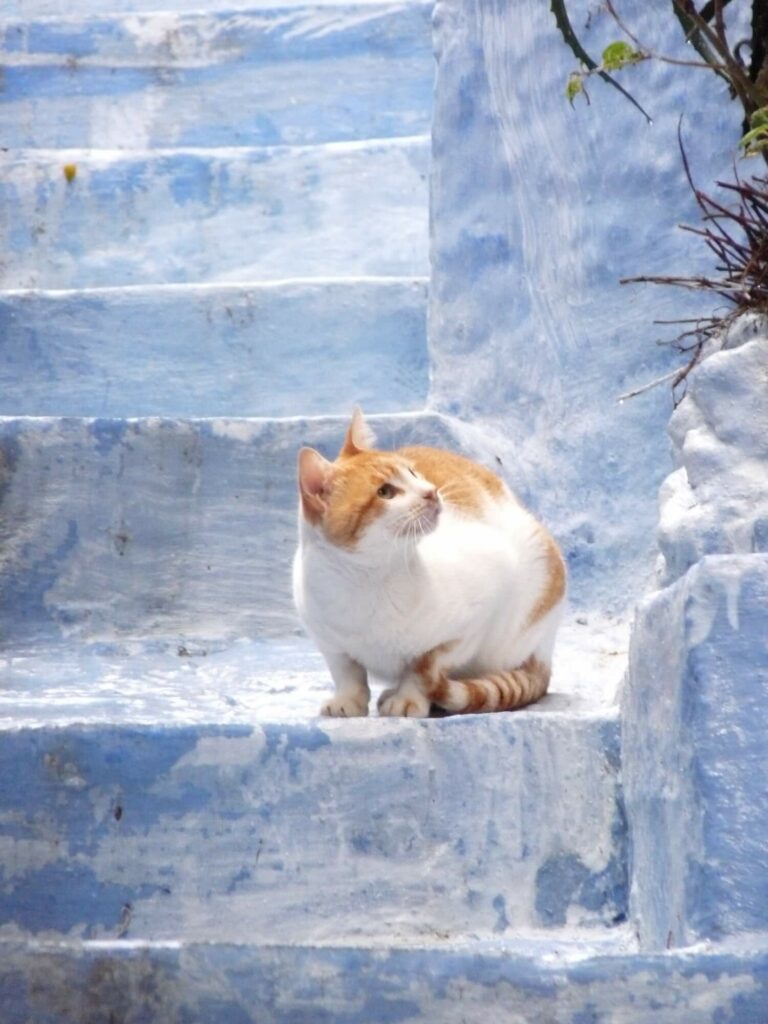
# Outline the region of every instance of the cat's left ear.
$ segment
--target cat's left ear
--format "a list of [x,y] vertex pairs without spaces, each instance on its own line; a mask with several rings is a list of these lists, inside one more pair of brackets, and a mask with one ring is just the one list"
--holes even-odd
[[348,457],[358,454],[363,451],[372,449],[376,442],[375,434],[366,422],[360,407],[355,407],[353,413],[351,422],[346,435],[344,444],[340,452],[340,457]]
[[305,447],[300,450],[298,458],[298,479],[299,489],[303,511],[309,521],[316,524],[324,514],[333,474],[333,465],[315,450]]

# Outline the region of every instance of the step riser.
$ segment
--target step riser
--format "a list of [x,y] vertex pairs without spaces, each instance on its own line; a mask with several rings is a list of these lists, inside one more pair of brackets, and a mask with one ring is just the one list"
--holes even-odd
[[[241,150],[212,156],[193,151],[131,157],[78,150],[4,155],[0,160],[0,204],[7,213],[0,276],[0,286],[7,288],[77,288],[146,283],[269,280],[303,277],[425,276],[428,268],[428,139],[299,149]],[[63,171],[68,164],[77,169],[70,182]],[[359,211],[366,210],[364,226]]]
[[438,1024],[491,1020],[496,1024],[588,1024],[604,1020],[622,1024],[755,1024],[764,1020],[768,994],[768,953],[763,945],[754,950],[728,951],[706,950],[653,956],[584,954],[565,959],[555,954],[537,961],[525,953],[466,948],[410,950],[209,947],[38,949],[7,945],[0,956],[0,996],[7,1024],[25,1024],[29,1021],[101,1022],[113,1012],[115,1021],[190,1021],[220,1024],[294,1024],[324,1022],[414,1024],[425,1020]]
[[[206,639],[281,635],[297,628],[290,595],[290,566],[296,542],[296,453],[303,443],[316,445],[330,458],[338,452],[347,422],[339,420],[239,421],[8,419],[0,422],[0,455],[4,463],[0,500],[2,539],[0,636],[17,644],[59,639],[106,640],[127,636],[195,636]],[[455,447],[450,431],[440,417],[414,415],[373,421],[383,448],[418,442]]]
[[315,8],[236,15],[158,15],[98,21],[78,18],[32,23],[7,23],[0,31],[0,61],[4,66],[4,86],[0,108],[0,143],[12,147],[70,147],[123,148],[299,144],[421,134],[429,131],[434,69],[431,45],[431,5],[420,4]]
[[107,938],[276,943],[424,939],[474,932],[498,937],[522,927],[609,925],[624,919],[627,900],[623,819],[618,782],[618,722],[524,713],[418,722],[401,720],[177,729],[42,729],[5,732],[0,749],[4,882],[0,896],[0,936]]
[[370,412],[404,411],[424,407],[428,391],[428,358],[426,344],[426,282],[409,280],[385,282],[296,283],[273,287],[178,288],[55,294],[22,293],[0,296],[0,415],[170,416],[278,416],[345,412],[354,400]]

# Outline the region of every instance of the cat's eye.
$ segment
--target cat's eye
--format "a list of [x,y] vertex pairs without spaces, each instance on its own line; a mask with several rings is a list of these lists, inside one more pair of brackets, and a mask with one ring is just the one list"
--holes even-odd
[[417,476],[417,474],[412,467],[408,467],[410,473],[415,479]]
[[397,490],[392,484],[386,483],[379,487],[377,491],[378,496],[385,499],[390,499],[396,496]]

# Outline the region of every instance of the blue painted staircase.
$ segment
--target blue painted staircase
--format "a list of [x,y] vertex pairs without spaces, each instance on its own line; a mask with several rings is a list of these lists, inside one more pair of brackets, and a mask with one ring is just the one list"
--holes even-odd
[[289,565],[295,541],[294,453],[305,442],[333,455],[354,401],[363,404],[385,446],[419,441],[461,448],[494,464],[493,447],[478,433],[431,409],[427,336],[429,134],[433,72],[430,4],[417,2],[260,6],[249,3],[137,3],[85,0],[73,16],[52,0],[10,0],[0,22],[3,87],[0,97],[0,588],[0,1018],[1,1022],[369,1022],[466,1019],[597,1022],[604,1006],[652,1006],[664,971],[697,994],[711,972],[740,963],[738,951],[671,965],[638,955],[628,916],[628,862],[616,693],[625,662],[626,630],[573,620],[565,626],[552,693],[536,707],[511,715],[425,721],[327,721],[315,715],[330,682],[319,658],[300,636],[289,598]]

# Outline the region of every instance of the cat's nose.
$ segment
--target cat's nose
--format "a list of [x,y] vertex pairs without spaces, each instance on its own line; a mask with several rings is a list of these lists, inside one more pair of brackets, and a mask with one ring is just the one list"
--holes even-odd
[[430,502],[436,502],[438,499],[438,492],[436,488],[432,487],[422,495],[424,499]]

